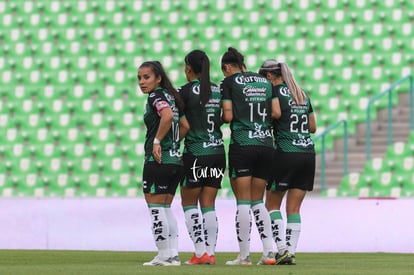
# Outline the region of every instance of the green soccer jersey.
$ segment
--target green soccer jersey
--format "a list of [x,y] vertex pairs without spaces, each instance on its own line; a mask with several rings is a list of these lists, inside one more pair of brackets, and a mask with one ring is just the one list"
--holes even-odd
[[275,146],[280,150],[284,152],[293,152],[314,153],[314,144],[310,136],[309,123],[309,114],[313,113],[313,109],[309,97],[307,97],[305,103],[301,105],[296,105],[287,86],[284,83],[273,87],[273,98],[278,98],[282,114],[280,118],[276,120],[273,120],[273,124],[275,141]]
[[171,128],[161,142],[162,154],[161,162],[164,164],[182,164],[181,151],[180,153],[179,130],[179,120],[180,116],[178,108],[176,105],[174,97],[169,94],[166,89],[157,88],[149,94],[145,108],[144,121],[147,128],[145,147],[145,163],[151,162],[155,160],[152,154],[153,146],[153,141],[158,130],[160,121],[160,112],[166,108],[170,108],[173,112],[174,116]]
[[256,73],[249,72],[237,73],[224,79],[221,84],[222,98],[223,101],[231,101],[233,110],[233,119],[230,124],[231,134],[231,143],[236,143],[242,146],[252,145],[255,146],[265,146],[272,147],[271,122],[271,111],[272,87],[269,81],[264,77]]
[[212,92],[210,100],[204,106],[200,104],[200,84],[199,80],[194,80],[181,87],[179,92],[185,104],[184,113],[190,125],[190,129],[185,138],[185,147],[184,152],[190,152],[197,156],[220,154],[224,154],[224,147],[222,137],[222,133],[220,129],[221,123],[221,105],[220,107],[221,94],[218,86],[213,84],[211,87]]

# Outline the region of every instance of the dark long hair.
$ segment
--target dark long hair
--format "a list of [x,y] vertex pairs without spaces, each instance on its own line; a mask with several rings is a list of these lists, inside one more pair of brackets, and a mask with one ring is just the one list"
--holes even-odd
[[212,90],[211,92],[210,71],[210,61],[208,57],[204,51],[198,50],[194,50],[186,55],[185,60],[186,65],[189,65],[196,74],[200,76],[200,101],[203,106],[208,102],[211,96]]
[[150,67],[151,69],[154,73],[156,77],[161,77],[161,81],[159,86],[167,90],[169,94],[173,96],[177,105],[180,110],[183,110],[183,106],[184,106],[181,98],[179,94],[173,85],[166,73],[162,65],[159,61],[147,61],[143,63],[142,63],[139,68],[146,67]]
[[237,67],[243,72],[245,71],[246,67],[244,61],[244,56],[236,49],[232,47],[228,47],[228,49],[223,55],[221,61],[221,65],[222,69],[224,68],[224,64],[229,64],[233,66]]

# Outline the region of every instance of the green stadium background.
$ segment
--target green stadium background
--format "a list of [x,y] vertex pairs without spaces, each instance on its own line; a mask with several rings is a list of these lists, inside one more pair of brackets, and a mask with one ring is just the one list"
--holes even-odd
[[[247,68],[255,72],[266,58],[275,58],[288,63],[302,87],[311,95],[318,120],[318,135],[331,125],[344,118],[347,122],[350,138],[358,134],[358,124],[365,123],[367,101],[404,77],[412,75],[414,39],[414,2],[406,0],[344,0],[314,1],[239,0],[111,1],[46,0],[34,1],[0,1],[0,94],[0,197],[142,197],[142,170],[145,129],[143,122],[143,109],[146,98],[138,89],[136,75],[139,64],[146,60],[160,60],[176,86],[184,85],[183,60],[186,53],[196,48],[205,50],[211,59],[213,80],[218,83],[223,77],[219,66],[221,54],[231,45],[245,54]],[[326,187],[321,188],[319,175],[315,184],[316,192],[330,196],[414,196],[414,132],[411,128],[402,141],[394,142],[372,159],[367,159],[361,170],[339,175],[338,181],[326,181]],[[406,82],[397,88],[391,99],[394,108],[408,103],[399,96],[409,95],[410,87]],[[339,129],[327,137],[327,152],[335,152],[335,139],[342,138]],[[229,182],[225,179],[219,197],[232,197]],[[387,107],[386,101],[380,100],[371,115],[378,120],[377,112]],[[322,150],[318,140],[318,170]],[[222,126],[228,143],[229,131],[228,126]],[[408,122],[400,126],[409,130]]]

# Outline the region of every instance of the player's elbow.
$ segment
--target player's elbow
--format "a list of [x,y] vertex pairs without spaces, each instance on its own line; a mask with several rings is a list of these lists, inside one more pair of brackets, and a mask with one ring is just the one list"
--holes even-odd
[[231,122],[233,117],[231,113],[223,113],[222,118],[223,123],[229,123]]
[[279,119],[281,117],[281,113],[280,110],[272,110],[272,118],[275,119]]

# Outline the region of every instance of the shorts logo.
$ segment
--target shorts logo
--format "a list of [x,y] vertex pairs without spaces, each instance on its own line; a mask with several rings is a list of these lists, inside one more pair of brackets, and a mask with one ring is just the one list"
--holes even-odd
[[237,172],[240,173],[245,173],[251,171],[248,169],[237,169]]
[[207,167],[197,166],[197,160],[199,159],[195,159],[193,165],[193,167],[191,168],[194,180],[197,181],[198,179],[205,178],[219,178],[224,176],[224,169],[212,167]]
[[278,185],[282,187],[287,187],[288,185],[288,183],[283,182],[279,182],[279,184]]

